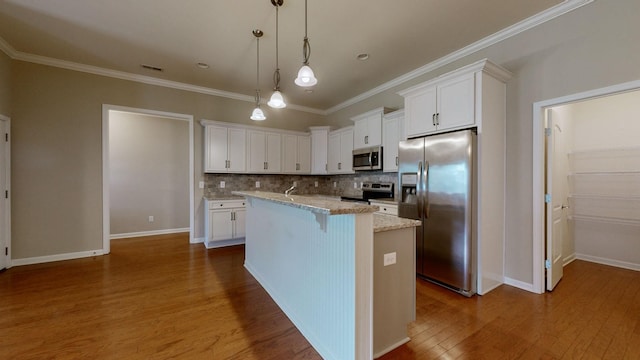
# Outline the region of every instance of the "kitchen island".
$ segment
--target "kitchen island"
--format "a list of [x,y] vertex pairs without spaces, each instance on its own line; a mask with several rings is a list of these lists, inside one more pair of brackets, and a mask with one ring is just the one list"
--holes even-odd
[[255,191],[233,193],[247,198],[246,215],[246,246],[245,266],[324,359],[371,359],[381,355],[409,340],[406,333],[406,325],[415,318],[415,231],[416,221],[374,214],[378,207],[334,200],[315,196],[288,195]]

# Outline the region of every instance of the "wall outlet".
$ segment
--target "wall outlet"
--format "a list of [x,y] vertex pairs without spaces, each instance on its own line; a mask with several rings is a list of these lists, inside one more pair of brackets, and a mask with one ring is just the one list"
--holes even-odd
[[318,187],[318,183],[316,180],[314,183],[315,188],[316,187]]
[[333,187],[336,188],[337,186],[337,182],[334,181],[333,183]]
[[199,181],[199,187],[200,189],[204,189],[205,183],[204,181]]
[[358,186],[357,182],[354,182],[353,185],[354,189],[357,189],[358,187]]
[[154,216],[149,216],[148,218],[148,222],[152,223],[153,221],[154,223]]
[[293,181],[293,186],[296,187],[297,187],[297,181]]
[[220,181],[219,187],[221,188],[225,188],[225,181]]
[[391,252],[393,253],[388,253],[384,254],[384,258],[383,265],[386,266],[392,265],[396,263],[396,252]]
[[255,187],[258,188],[260,188],[260,181],[256,181],[255,183]]

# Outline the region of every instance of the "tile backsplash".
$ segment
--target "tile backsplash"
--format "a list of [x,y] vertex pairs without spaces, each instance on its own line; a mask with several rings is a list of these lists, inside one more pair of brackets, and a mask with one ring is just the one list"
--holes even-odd
[[[297,186],[295,194],[319,194],[339,196],[345,195],[352,196],[361,194],[360,182],[388,182],[397,183],[397,173],[369,172],[359,172],[354,174],[334,175],[268,175],[246,174],[205,174],[205,197],[222,197],[231,195],[231,191],[252,191],[256,190],[272,192],[283,192],[296,182]],[[225,188],[220,187],[221,182],[225,182]],[[258,181],[261,187],[255,186]],[[355,182],[357,189],[353,188]]]

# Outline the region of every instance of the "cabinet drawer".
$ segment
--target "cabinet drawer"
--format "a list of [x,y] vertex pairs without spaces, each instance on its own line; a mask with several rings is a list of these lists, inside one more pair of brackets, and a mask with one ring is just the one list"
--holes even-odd
[[384,203],[371,201],[370,203],[371,205],[375,205],[379,207],[378,213],[386,214],[389,215],[393,215],[397,216],[398,214],[398,209],[397,205],[393,204]]
[[244,208],[245,206],[245,200],[222,200],[220,201],[207,201],[208,203],[208,209],[212,210],[215,209],[221,209],[240,208]]

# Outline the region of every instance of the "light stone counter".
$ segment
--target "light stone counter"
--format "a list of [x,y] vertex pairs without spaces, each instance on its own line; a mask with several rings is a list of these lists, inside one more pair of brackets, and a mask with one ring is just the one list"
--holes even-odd
[[420,226],[421,222],[417,220],[402,218],[392,215],[378,214],[374,214],[373,225],[374,233],[389,231]]
[[378,206],[365,205],[353,202],[343,202],[320,196],[308,195],[310,196],[300,195],[292,195],[286,196],[280,193],[265,192],[259,191],[233,191],[234,195],[244,196],[248,198],[254,198],[272,201],[276,203],[310,211],[314,213],[329,215],[358,214],[373,213],[379,210]]
[[226,195],[222,196],[203,196],[204,199],[210,201],[215,201],[234,200],[243,200],[244,198],[244,196],[231,195]]

